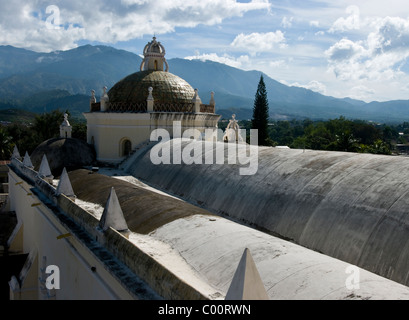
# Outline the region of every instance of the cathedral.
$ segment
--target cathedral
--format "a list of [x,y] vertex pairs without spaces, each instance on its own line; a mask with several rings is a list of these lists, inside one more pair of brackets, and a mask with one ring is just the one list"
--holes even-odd
[[169,72],[169,67],[165,57],[166,52],[164,46],[154,38],[145,47],[143,51],[144,57],[139,71],[128,76],[117,83],[107,92],[105,87],[101,100],[97,102],[93,91],[90,104],[90,112],[84,113],[87,123],[87,135],[88,143],[94,145],[97,155],[97,160],[103,162],[118,163],[128,156],[133,149],[140,144],[150,140],[151,133],[156,129],[161,128],[169,131],[173,137],[174,122],[179,122],[182,131],[188,128],[195,128],[204,134],[205,128],[216,128],[221,116],[215,114],[215,102],[213,92],[208,104],[203,104],[199,96],[198,90],[193,88],[183,79]]
[[[216,114],[213,92],[207,104],[202,104],[198,91],[182,79],[170,73],[163,45],[154,38],[144,48],[144,58],[139,70],[116,83],[111,89],[105,88],[99,102],[92,91],[89,111],[84,113],[87,123],[87,143],[72,138],[69,120],[66,116],[60,128],[60,137],[45,141],[30,155],[21,156],[16,147],[9,165],[8,181],[9,195],[3,211],[15,217],[2,249],[15,264],[7,282],[8,297],[13,300],[269,300],[364,300],[409,300],[409,205],[406,186],[409,180],[409,163],[407,158],[388,156],[266,147],[245,144],[234,116],[224,135],[206,135],[216,129],[220,116]],[[166,154],[173,155],[167,162]]]

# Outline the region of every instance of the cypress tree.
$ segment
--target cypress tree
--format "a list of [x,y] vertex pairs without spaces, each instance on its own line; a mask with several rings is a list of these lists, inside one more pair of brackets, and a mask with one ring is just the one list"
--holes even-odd
[[268,131],[269,109],[266,89],[263,77],[261,74],[257,90],[255,97],[253,111],[252,125],[252,129],[258,129],[258,141],[259,145],[267,145]]

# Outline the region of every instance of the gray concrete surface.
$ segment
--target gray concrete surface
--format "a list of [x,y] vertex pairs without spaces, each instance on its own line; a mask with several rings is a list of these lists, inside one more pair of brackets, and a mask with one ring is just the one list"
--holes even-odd
[[[107,195],[105,191],[114,185],[124,215],[131,232],[127,237],[117,237],[117,233],[109,228],[109,234],[105,234],[104,246],[113,253],[142,279],[163,296],[169,299],[224,299],[230,287],[244,250],[249,248],[258,274],[269,299],[301,299],[310,300],[329,299],[334,300],[357,299],[380,299],[409,300],[409,288],[403,285],[357,267],[353,283],[360,286],[350,288],[350,264],[319,253],[210,213],[178,199],[172,198],[128,181],[82,170],[69,172],[74,190],[80,200],[98,204]],[[86,230],[94,235],[98,222],[97,215],[93,218],[80,210],[76,204],[64,197],[58,200],[62,210],[69,213]],[[182,216],[171,212],[185,212]],[[83,180],[88,182],[85,188]]]
[[[355,265],[403,284],[409,285],[409,188],[409,159],[401,157],[350,153],[284,149],[260,147],[258,154],[258,170],[255,175],[241,176],[238,171],[244,165],[236,164],[228,164],[198,165],[179,164],[157,165],[151,163],[149,146],[143,150],[139,150],[125,165],[125,169],[135,177],[152,186],[172,194],[215,213],[225,216],[314,250]],[[182,149],[186,146],[192,142],[182,142]],[[203,146],[204,142],[196,141],[197,146]]]

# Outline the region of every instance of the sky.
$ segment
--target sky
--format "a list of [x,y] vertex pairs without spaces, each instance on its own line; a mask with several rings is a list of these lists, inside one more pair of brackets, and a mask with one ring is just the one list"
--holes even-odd
[[175,58],[214,60],[240,69],[262,71],[270,77],[287,85],[304,87],[326,95],[341,98],[347,97],[367,101],[409,100],[409,6],[406,0],[363,0],[359,1],[341,0],[254,0],[250,1],[222,0],[72,0],[68,1],[18,0],[0,0],[0,45],[10,45],[39,52],[47,52],[72,49],[85,44],[106,45],[140,54],[153,35],[166,47],[166,59]]

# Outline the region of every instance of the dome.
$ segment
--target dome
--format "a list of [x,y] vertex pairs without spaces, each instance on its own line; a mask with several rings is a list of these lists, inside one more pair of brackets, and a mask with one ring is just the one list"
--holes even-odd
[[38,171],[44,154],[46,155],[51,171],[54,176],[59,176],[61,173],[64,167],[70,170],[92,165],[96,162],[96,156],[95,151],[92,146],[81,140],[72,138],[54,138],[42,142],[33,152],[30,157],[36,171]]
[[137,72],[126,77],[114,85],[108,92],[109,100],[112,103],[119,102],[133,104],[141,104],[146,103],[149,93],[148,88],[150,87],[154,88],[152,93],[155,104],[184,104],[191,103],[195,93],[194,89],[183,79],[171,73],[163,71],[146,70],[144,71]]

